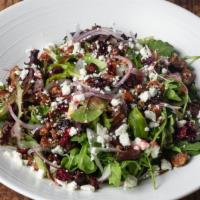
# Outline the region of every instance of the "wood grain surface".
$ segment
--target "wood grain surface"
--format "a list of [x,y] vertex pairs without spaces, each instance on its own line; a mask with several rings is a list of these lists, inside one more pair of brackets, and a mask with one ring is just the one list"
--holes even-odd
[[[0,200],[31,200],[28,198],[23,196],[8,188],[2,184],[0,184]],[[189,10],[199,16],[200,16],[200,0],[168,0]],[[16,3],[20,1],[21,0],[0,0],[0,10],[2,10],[9,6]],[[200,200],[200,190],[186,197],[181,199],[182,200]]]

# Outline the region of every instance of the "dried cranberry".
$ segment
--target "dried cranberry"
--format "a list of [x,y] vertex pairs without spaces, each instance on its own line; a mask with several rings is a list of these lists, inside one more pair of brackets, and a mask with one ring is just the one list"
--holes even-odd
[[193,124],[194,123],[188,122],[184,125],[184,126],[178,129],[176,136],[178,140],[183,140],[194,141],[197,135],[196,133],[197,133],[196,129]]
[[111,75],[115,76],[116,74],[116,63],[114,62],[109,62],[108,65],[108,70],[107,71],[109,75]]
[[97,66],[95,64],[91,63],[92,64],[88,64],[86,67],[86,70],[88,74],[92,74],[97,72],[98,70]]
[[27,154],[28,150],[29,149],[24,148],[20,148],[16,150],[18,151],[16,152],[18,152],[22,154]]
[[194,118],[198,116],[200,109],[200,103],[198,102],[193,102],[189,105],[189,109],[191,113],[192,117],[194,117]]
[[69,135],[69,129],[66,129],[64,133],[59,142],[59,144],[63,147],[65,147],[69,141],[70,136]]
[[56,67],[54,67],[51,72],[51,75],[61,73],[63,72],[63,68],[62,68],[58,66]]
[[96,190],[99,189],[99,183],[96,178],[97,177],[90,176],[89,179],[89,184],[95,187]]
[[65,169],[61,168],[57,170],[56,173],[56,177],[58,180],[65,181],[72,181],[73,180],[73,176],[69,171],[68,173]]
[[[107,53],[107,45],[105,41],[100,41],[99,39],[98,45],[99,43],[98,54],[99,55],[106,55]],[[106,37],[102,38],[105,40],[104,38]]]
[[109,86],[110,84],[111,83],[107,80],[100,77],[97,77],[93,78],[95,77],[91,77],[87,79],[87,84],[91,86],[91,87],[104,88],[105,86]]
[[124,84],[122,86],[123,88],[128,89],[132,88],[140,82],[138,81],[136,76],[137,75],[131,74]]
[[80,186],[86,184],[87,184],[87,175],[82,172],[79,171],[78,170],[74,176],[74,181]]

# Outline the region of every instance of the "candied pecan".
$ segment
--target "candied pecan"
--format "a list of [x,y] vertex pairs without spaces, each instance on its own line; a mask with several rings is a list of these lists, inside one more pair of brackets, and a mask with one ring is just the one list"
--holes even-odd
[[30,65],[34,64],[37,65],[41,65],[41,61],[38,59],[38,55],[40,51],[37,49],[33,49],[30,53],[29,59],[29,63],[26,64]]
[[133,101],[134,97],[133,96],[128,90],[125,90],[123,94],[123,98],[126,102],[130,102],[129,103]]
[[178,54],[174,53],[171,57],[169,61],[170,62],[169,69],[171,72],[177,72],[177,71],[179,72],[183,70],[183,69],[188,67],[187,63],[182,59],[181,58]]
[[41,127],[43,128],[40,128],[39,133],[40,136],[47,136],[49,134],[49,130],[45,127]]
[[59,136],[60,135],[56,133],[58,132],[54,129],[51,129],[50,132],[51,136],[53,139],[57,139]]
[[194,80],[195,79],[195,75],[194,74],[191,70],[192,69],[186,68],[185,67],[181,73],[181,76],[184,84],[185,83],[187,85],[191,84]]
[[62,95],[62,92],[60,87],[56,85],[57,86],[53,86],[50,90],[51,91],[49,91],[52,96],[53,97],[57,97]]
[[86,67],[87,74],[90,74],[97,73],[98,69],[96,65],[92,63],[90,65],[89,63]]
[[131,74],[129,77],[122,86],[123,88],[128,89],[132,88],[138,84],[139,82],[140,84],[140,82],[138,78],[135,74]]
[[115,76],[117,71],[116,68],[116,63],[117,65],[116,61],[112,60],[111,59],[108,63],[108,66],[107,71],[109,75],[111,75]]
[[40,145],[45,148],[47,148],[51,146],[51,145],[47,137],[45,136],[43,136],[40,141]]
[[10,86],[15,88],[18,80],[18,75],[17,74],[19,73],[15,73],[19,71],[19,67],[17,66],[16,66],[10,70],[8,79],[8,83]]
[[38,92],[35,94],[37,102],[41,104],[45,104],[50,102],[50,98],[47,94],[40,92]]
[[124,112],[121,110],[118,111],[114,113],[113,112],[113,116],[112,129],[117,129],[115,128],[119,127],[123,120],[124,120],[125,116]]
[[5,121],[2,127],[1,132],[0,144],[8,144],[11,138],[11,130],[14,124],[15,123],[11,120],[12,121]]
[[38,59],[41,61],[46,61],[47,62],[51,61],[51,58],[47,51],[45,51],[41,52],[38,56]]
[[171,162],[174,167],[180,167],[185,165],[185,163],[186,165],[189,159],[189,157],[187,153],[179,153],[174,155],[171,157]]
[[161,109],[159,105],[156,105],[150,104],[150,110],[154,112],[158,118],[159,115],[160,117]]
[[29,155],[27,158],[27,165],[30,166],[33,164],[33,157]]

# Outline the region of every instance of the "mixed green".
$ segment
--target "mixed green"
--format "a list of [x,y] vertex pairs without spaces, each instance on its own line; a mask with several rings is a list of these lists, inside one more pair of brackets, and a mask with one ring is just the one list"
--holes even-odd
[[23,68],[17,66],[11,69],[6,84],[0,84],[0,114],[1,136],[0,141],[2,145],[15,147],[25,165],[33,167],[35,171],[41,172],[44,178],[52,179],[56,184],[72,188],[95,191],[103,182],[115,186],[134,187],[146,178],[151,177],[154,188],[156,188],[156,176],[176,167],[186,165],[192,156],[200,154],[199,126],[200,120],[200,103],[193,70],[187,60],[194,60],[199,57],[188,57],[182,58],[173,46],[166,42],[152,38],[138,39],[136,35],[127,34],[108,28],[95,26],[90,29],[75,32],[69,35],[62,44],[53,44],[42,50],[32,49],[28,61]]

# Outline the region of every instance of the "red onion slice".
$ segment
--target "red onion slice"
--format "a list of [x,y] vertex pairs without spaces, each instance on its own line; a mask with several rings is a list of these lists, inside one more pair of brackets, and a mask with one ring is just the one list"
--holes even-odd
[[91,37],[99,35],[107,35],[107,36],[111,35],[120,40],[122,40],[124,39],[110,28],[100,27],[102,28],[99,28],[85,32],[81,34],[78,36],[74,35],[73,40],[74,43],[78,42],[82,42],[81,41],[90,37]]
[[37,150],[33,150],[35,154],[47,164],[50,166],[54,167],[54,168],[58,169],[61,167],[59,166],[58,165],[51,162],[47,159],[39,152]]
[[8,109],[10,113],[10,114],[15,121],[15,122],[19,123],[22,127],[30,130],[38,129],[42,127],[42,125],[37,125],[39,124],[34,125],[28,124],[22,121],[17,117],[13,111],[12,107],[11,107],[9,104]]
[[133,65],[133,64],[128,58],[120,56],[114,56],[114,58],[118,59],[127,64],[128,65],[128,69],[126,73],[122,79],[116,84],[115,85],[114,87],[118,87],[122,85],[129,77],[131,73],[136,73],[137,71]]
[[18,138],[16,139],[20,139],[22,135],[23,134],[19,123],[17,122],[15,122],[15,123],[11,130],[11,134],[12,136]]

